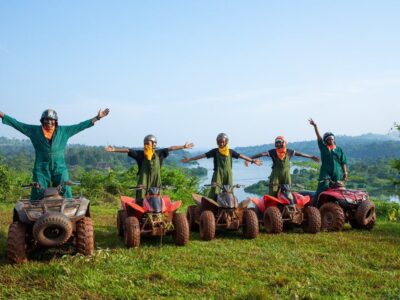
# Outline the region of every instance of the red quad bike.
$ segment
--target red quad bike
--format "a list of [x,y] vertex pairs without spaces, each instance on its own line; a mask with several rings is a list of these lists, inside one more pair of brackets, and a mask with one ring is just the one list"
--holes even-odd
[[[199,229],[201,239],[207,241],[212,240],[215,236],[216,227],[217,229],[237,230],[242,227],[244,237],[248,239],[253,239],[258,235],[259,229],[258,221],[255,212],[247,208],[251,200],[246,200],[239,203],[233,192],[233,188],[237,188],[241,185],[234,185],[231,189],[227,184],[221,187],[221,192],[217,197],[217,201],[194,193],[192,196],[196,203],[196,205],[189,206],[187,212],[187,217],[191,231]],[[207,185],[208,186],[218,186],[217,184]]]
[[[172,237],[176,245],[181,246],[187,244],[189,237],[189,227],[186,219],[183,214],[176,212],[181,205],[181,201],[171,202],[169,196],[165,195],[161,196],[159,187],[153,187],[148,189],[145,197],[143,201],[143,206],[138,205],[133,197],[121,196],[121,204],[122,208],[118,211],[117,218],[117,222],[118,234],[124,238],[124,243],[128,248],[140,246],[141,236],[160,236],[162,242],[162,237],[172,232]],[[140,186],[131,189],[144,189]]]
[[[61,246],[68,243],[72,243],[75,247],[78,253],[85,255],[92,255],[94,248],[93,224],[90,215],[90,205],[89,200],[80,195],[79,197],[68,199],[63,198],[60,192],[63,185],[72,185],[75,183],[69,182],[64,182],[61,186],[44,189],[42,199],[33,201],[23,198],[17,202],[13,212],[13,221],[9,227],[7,243],[7,254],[8,260],[12,263],[22,263],[27,261],[27,253],[39,247],[52,248]],[[33,183],[22,187],[27,188],[35,188],[42,189],[38,183]]]
[[250,198],[255,206],[255,211],[260,221],[264,226],[267,233],[281,233],[284,227],[302,226],[304,232],[314,234],[320,231],[321,227],[321,218],[319,210],[316,208],[311,206],[311,201],[309,196],[304,196],[298,193],[290,191],[290,185],[280,184],[277,198],[266,194],[262,199],[254,198]]
[[[345,223],[349,222],[352,228],[370,230],[374,227],[376,220],[376,215],[375,204],[370,200],[367,191],[351,190],[345,188],[344,182],[340,181],[335,182],[328,179],[322,181],[329,181],[329,188],[320,194],[316,206],[320,209],[322,221],[322,228],[331,231],[340,231]],[[315,193],[313,192],[302,192],[302,194],[307,194],[313,197]]]

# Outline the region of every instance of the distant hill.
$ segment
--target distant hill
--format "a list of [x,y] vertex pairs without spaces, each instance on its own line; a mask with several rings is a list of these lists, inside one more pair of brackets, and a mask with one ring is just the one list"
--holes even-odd
[[[125,154],[115,153],[107,153],[102,146],[91,146],[76,144],[71,144],[67,146],[66,157],[66,162],[70,169],[73,169],[78,166],[88,170],[92,169],[125,168],[131,167],[136,162]],[[33,147],[30,140],[8,139],[10,138],[0,137],[0,160],[18,170],[24,170],[32,168],[35,156]],[[184,156],[191,156],[185,151],[181,150],[170,152],[169,158],[165,160],[165,165],[182,165],[179,160]]]
[[[398,134],[385,135],[369,134],[359,136],[336,136],[337,144],[343,149],[350,160],[365,160],[381,158],[400,158],[400,139]],[[66,159],[68,166],[72,169],[79,166],[87,170],[93,169],[122,168],[126,168],[133,165],[134,161],[124,154],[108,153],[100,146],[91,146],[76,144],[72,144],[67,146]],[[10,139],[4,137],[0,137],[0,160],[12,166],[16,169],[25,169],[33,167],[34,155],[34,149],[29,140]],[[289,143],[289,147],[298,151],[318,155],[319,153],[316,140],[306,141]],[[241,153],[250,156],[265,151],[274,147],[273,143],[247,147],[237,147],[234,149]],[[180,163],[180,159],[184,156],[192,156],[197,154],[181,150],[177,151],[171,152],[169,157],[165,161],[165,165],[186,166]]]
[[[383,135],[373,134],[366,134],[359,136],[337,136],[336,139],[337,145],[343,149],[347,157],[354,160],[363,159],[389,158],[400,157],[400,139],[398,134]],[[318,155],[319,151],[316,139],[315,140],[289,143],[287,147],[298,151],[310,154]],[[274,148],[274,143],[261,145],[245,147],[236,147],[235,150],[241,153],[249,156]]]

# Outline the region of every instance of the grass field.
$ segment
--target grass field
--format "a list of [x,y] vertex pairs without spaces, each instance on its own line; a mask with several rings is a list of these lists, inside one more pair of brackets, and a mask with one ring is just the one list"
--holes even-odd
[[268,299],[274,298],[305,299],[400,299],[400,224],[386,222],[381,220],[371,232],[354,230],[347,226],[343,232],[309,235],[297,230],[278,235],[267,235],[262,231],[256,240],[243,240],[240,232],[219,233],[214,241],[202,242],[197,233],[192,233],[190,243],[184,247],[176,247],[168,236],[160,247],[160,239],[145,239],[139,249],[126,249],[116,233],[115,224],[117,207],[108,206],[104,207],[92,206],[92,212],[95,225],[96,251],[93,257],[66,255],[70,249],[33,253],[29,263],[15,266],[7,264],[5,256],[8,225],[11,219],[12,206],[3,204],[0,207],[0,299],[94,299],[171,298]]

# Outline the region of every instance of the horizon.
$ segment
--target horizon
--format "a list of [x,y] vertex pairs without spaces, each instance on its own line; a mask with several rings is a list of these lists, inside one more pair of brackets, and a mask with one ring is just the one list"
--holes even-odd
[[[40,114],[47,108],[56,109],[61,124],[75,124],[95,116],[99,108],[110,107],[110,115],[93,127],[73,137],[69,142],[89,145],[122,144],[140,144],[145,134],[154,133],[162,145],[177,145],[192,141],[201,148],[214,147],[217,133],[226,132],[233,145],[251,145],[273,140],[277,135],[284,135],[289,142],[315,139],[314,129],[307,122],[311,116],[317,123],[321,132],[331,131],[338,135],[356,136],[368,131],[385,135],[398,119],[400,91],[400,40],[393,37],[398,36],[400,2],[388,0],[378,2],[352,1],[342,2],[290,1],[283,3],[257,0],[245,1],[204,1],[100,2],[91,0],[77,3],[44,0],[39,2],[21,1],[0,1],[0,111],[28,124],[39,124]],[[23,137],[16,130],[0,124],[0,136]]]

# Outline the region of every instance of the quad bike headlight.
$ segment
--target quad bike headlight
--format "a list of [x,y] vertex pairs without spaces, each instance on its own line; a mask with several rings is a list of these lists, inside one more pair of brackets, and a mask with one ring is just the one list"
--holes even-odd
[[64,209],[64,213],[66,216],[71,217],[75,216],[75,215],[77,211],[77,207],[68,207]]
[[28,214],[29,219],[37,219],[41,217],[43,213],[41,212],[43,211],[33,210],[29,210],[31,211],[27,211],[27,216]]

